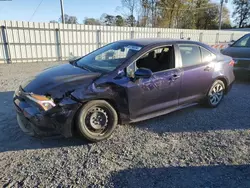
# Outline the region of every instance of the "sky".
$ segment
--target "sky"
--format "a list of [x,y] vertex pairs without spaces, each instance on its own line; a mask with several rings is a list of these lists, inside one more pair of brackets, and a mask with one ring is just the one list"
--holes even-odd
[[[10,20],[25,21],[44,22],[48,22],[51,20],[58,20],[61,14],[60,4],[60,0],[14,0],[8,1],[4,0],[0,0],[0,20]],[[113,14],[117,14],[121,13],[115,8],[122,5],[120,0],[64,0],[64,13],[70,15],[78,17],[78,23],[83,23],[84,17],[89,17],[100,18],[102,13]],[[35,10],[41,1],[43,1],[33,17],[32,16]]]
[[[60,0],[0,0],[0,20],[10,20],[25,21],[44,22],[48,22],[52,20],[58,20],[60,16],[61,12],[60,7]],[[71,15],[77,17],[79,23],[83,23],[84,18],[87,17],[99,18],[104,13],[110,14],[114,15],[121,14],[117,8],[117,7],[121,7],[121,0],[64,0],[64,10],[65,14]],[[233,0],[229,0],[229,3],[225,5],[230,9],[232,13],[232,5],[230,2]],[[221,0],[213,0],[211,1],[219,3]],[[41,2],[41,4],[35,13],[35,10]]]

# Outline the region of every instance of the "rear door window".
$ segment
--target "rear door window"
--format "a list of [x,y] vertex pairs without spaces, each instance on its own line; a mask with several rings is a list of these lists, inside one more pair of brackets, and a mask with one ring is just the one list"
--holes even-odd
[[201,54],[199,46],[196,45],[182,44],[180,45],[179,46],[180,51],[182,60],[182,66],[184,67],[194,65],[201,63]]

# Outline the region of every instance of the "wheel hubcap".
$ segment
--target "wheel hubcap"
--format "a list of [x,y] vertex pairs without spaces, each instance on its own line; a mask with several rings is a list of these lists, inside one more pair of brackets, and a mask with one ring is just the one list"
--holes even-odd
[[103,109],[99,107],[95,107],[95,108],[89,110],[89,111],[86,118],[86,124],[88,128],[91,132],[99,132],[103,130],[107,127],[108,123],[108,117],[107,112]]
[[222,98],[224,93],[223,88],[224,87],[220,84],[216,84],[213,88],[209,95],[211,104],[216,105],[220,102]]

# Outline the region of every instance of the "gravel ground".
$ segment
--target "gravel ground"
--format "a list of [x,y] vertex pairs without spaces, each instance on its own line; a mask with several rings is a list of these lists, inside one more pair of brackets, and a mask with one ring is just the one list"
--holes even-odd
[[91,144],[77,138],[66,139],[59,137],[53,137],[41,139],[28,137],[18,128],[12,103],[13,93],[21,81],[56,63],[35,63],[31,64],[0,65],[0,157],[0,187],[122,187],[222,187],[250,187],[250,82],[237,82],[230,93],[217,109],[209,109],[197,106],[182,110],[163,116],[146,121],[130,125],[118,126],[112,138],[102,142]]

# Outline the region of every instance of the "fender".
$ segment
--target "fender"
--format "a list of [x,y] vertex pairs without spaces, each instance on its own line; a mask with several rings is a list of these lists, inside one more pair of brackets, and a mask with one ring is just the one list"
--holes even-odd
[[86,90],[75,90],[75,91],[71,93],[71,96],[83,104],[89,101],[94,100],[105,100],[111,104],[116,110],[119,117],[119,121],[120,123],[124,123],[129,121],[129,111],[127,107],[128,105],[127,93],[124,88],[112,82],[104,82],[98,84],[94,82],[88,86]]

